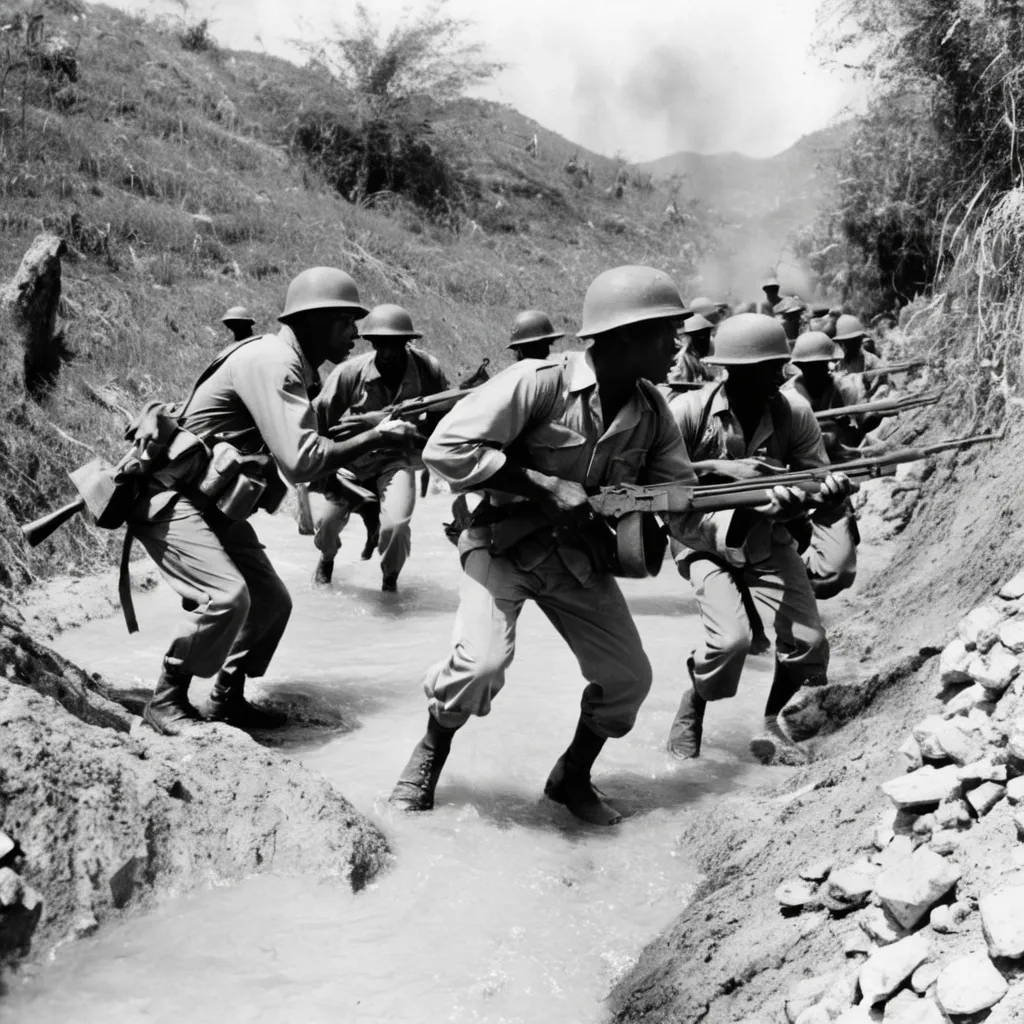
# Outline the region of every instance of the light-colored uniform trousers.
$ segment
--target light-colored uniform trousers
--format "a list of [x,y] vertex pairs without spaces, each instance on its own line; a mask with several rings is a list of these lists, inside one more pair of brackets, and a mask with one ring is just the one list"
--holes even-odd
[[[380,532],[378,551],[381,557],[381,568],[384,575],[399,574],[411,552],[411,521],[416,499],[416,469],[391,466],[383,470],[372,485],[380,501]],[[314,538],[315,544],[326,560],[334,559],[341,546],[340,535],[350,519],[353,508],[348,502],[327,501],[322,515],[318,522]]]
[[821,679],[827,671],[830,650],[806,569],[793,541],[773,537],[767,558],[741,567],[730,566],[718,557],[704,553],[692,553],[679,561],[679,572],[691,582],[703,624],[703,643],[694,651],[694,682],[697,693],[709,702],[735,696],[753,636],[737,578],[741,578],[766,629],[775,628],[777,662],[797,680]]
[[802,555],[815,597],[822,600],[830,598],[852,586],[856,576],[857,556],[855,525],[853,516],[845,516],[833,524],[812,523],[812,535],[810,544]]
[[486,715],[505,682],[505,673],[514,658],[517,621],[525,600],[533,599],[575,654],[586,683],[581,702],[581,717],[593,732],[602,737],[620,737],[631,730],[638,710],[652,684],[652,670],[627,604],[613,576],[605,573],[593,575],[591,585],[583,587],[554,552],[529,571],[519,568],[511,559],[493,555],[487,548],[474,548],[464,556],[459,608],[455,620],[452,655],[430,669],[423,683],[432,715],[444,726],[459,727],[472,715]]
[[186,674],[209,678],[221,670],[253,677],[264,675],[291,615],[292,602],[286,586],[275,571],[249,522],[236,522],[212,512],[208,522],[185,497],[180,497],[148,521],[134,520],[131,529],[173,589],[182,597],[186,614],[167,653],[165,664]]

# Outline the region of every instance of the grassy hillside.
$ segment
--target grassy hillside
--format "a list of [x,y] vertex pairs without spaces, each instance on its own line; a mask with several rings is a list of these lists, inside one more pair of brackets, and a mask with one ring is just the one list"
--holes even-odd
[[[102,7],[80,7],[76,0],[48,0],[42,5],[47,33],[61,33],[76,50],[77,77],[36,67],[9,75],[0,105],[0,281],[11,277],[34,236],[45,227],[65,236],[72,251],[64,266],[63,324],[72,358],[48,395],[36,402],[0,381],[0,586],[16,587],[38,577],[110,559],[119,537],[76,522],[34,553],[25,548],[15,526],[73,495],[65,473],[97,451],[111,457],[119,452],[123,420],[93,397],[97,390],[131,411],[151,397],[180,398],[205,362],[229,339],[217,320],[227,306],[245,303],[263,328],[272,329],[290,276],[308,266],[329,263],[353,273],[368,304],[394,300],[409,307],[429,349],[458,377],[489,356],[493,367],[504,365],[507,328],[518,309],[538,305],[572,334],[586,285],[600,270],[624,262],[653,262],[687,283],[711,237],[708,216],[692,203],[681,225],[665,221],[666,194],[636,175],[620,200],[606,194],[618,169],[611,161],[580,151],[593,173],[589,184],[565,172],[565,162],[578,148],[505,106],[465,100],[436,115],[438,139],[455,150],[471,203],[441,225],[393,194],[354,205],[328,184],[295,141],[299,122],[343,113],[350,99],[327,75],[260,54],[186,50],[172,29]],[[540,145],[536,159],[524,147],[536,131]]]

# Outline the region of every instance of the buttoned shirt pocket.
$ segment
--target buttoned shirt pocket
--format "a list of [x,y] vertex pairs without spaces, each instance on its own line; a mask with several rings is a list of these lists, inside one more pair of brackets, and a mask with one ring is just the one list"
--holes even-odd
[[582,480],[586,470],[585,464],[580,467],[586,454],[587,439],[584,435],[560,423],[551,422],[538,425],[520,440],[526,450],[531,468],[543,473],[568,479]]
[[628,448],[610,457],[607,472],[607,483],[611,484],[628,483],[636,483],[640,481],[642,472],[648,455],[649,446]]

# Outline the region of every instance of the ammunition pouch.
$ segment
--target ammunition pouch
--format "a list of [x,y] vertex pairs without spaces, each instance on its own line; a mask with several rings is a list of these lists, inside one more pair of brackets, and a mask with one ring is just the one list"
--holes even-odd
[[[287,491],[277,472],[271,457],[264,454],[244,455],[228,442],[218,442],[213,448],[204,473],[194,484],[194,490],[203,506],[215,508],[228,519],[238,522],[247,519],[260,508],[275,512]],[[187,495],[191,488],[182,488]]]

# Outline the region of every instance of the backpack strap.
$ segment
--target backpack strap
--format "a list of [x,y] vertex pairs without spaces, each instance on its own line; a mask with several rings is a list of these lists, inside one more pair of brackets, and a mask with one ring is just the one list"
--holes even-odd
[[694,439],[693,449],[696,452],[703,438],[709,424],[711,413],[711,406],[715,398],[719,392],[724,386],[724,381],[721,381],[707,391],[705,400]]

